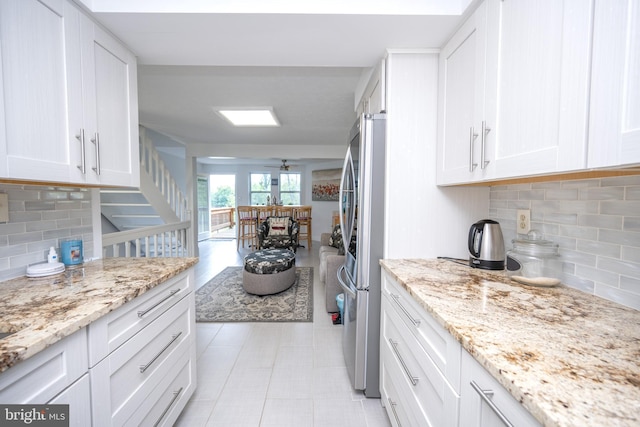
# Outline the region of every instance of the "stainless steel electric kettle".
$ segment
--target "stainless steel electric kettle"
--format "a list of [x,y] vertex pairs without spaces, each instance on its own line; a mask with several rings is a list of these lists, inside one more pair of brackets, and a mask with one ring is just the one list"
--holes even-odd
[[469,230],[468,243],[468,247],[471,255],[469,259],[469,264],[471,267],[491,270],[503,270],[505,265],[505,248],[503,235],[499,223],[492,220],[484,219],[473,224]]

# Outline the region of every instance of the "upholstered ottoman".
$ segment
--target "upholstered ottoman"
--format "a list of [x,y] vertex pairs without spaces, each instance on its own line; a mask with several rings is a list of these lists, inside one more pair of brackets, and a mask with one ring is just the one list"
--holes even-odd
[[262,249],[254,252],[244,257],[243,280],[243,288],[249,293],[259,295],[266,295],[278,293],[287,289],[293,285],[296,279],[295,260],[295,253],[286,249]]

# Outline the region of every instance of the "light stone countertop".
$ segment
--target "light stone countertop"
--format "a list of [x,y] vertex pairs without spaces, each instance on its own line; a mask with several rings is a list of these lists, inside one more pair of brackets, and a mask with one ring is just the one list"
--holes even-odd
[[88,262],[59,274],[42,278],[31,278],[23,277],[0,282],[0,332],[15,332],[0,341],[0,373],[17,363],[30,357],[147,291],[193,266],[198,262],[198,258],[106,258],[106,259]]
[[550,288],[523,285],[509,279],[504,272],[493,272],[475,269],[446,260],[407,259],[403,260],[382,260],[380,265],[430,314],[535,417],[545,426],[640,426],[640,312],[592,295],[562,285]]

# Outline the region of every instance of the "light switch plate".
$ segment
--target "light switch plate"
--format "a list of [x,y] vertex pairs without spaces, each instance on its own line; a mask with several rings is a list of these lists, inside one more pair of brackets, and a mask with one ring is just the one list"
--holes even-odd
[[6,223],[10,220],[9,219],[8,194],[4,193],[0,193],[0,223]]

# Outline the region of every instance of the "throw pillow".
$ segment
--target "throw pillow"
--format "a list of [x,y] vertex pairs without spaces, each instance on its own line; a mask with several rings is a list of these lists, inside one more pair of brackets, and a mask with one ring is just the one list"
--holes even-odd
[[289,217],[269,217],[268,222],[269,220],[269,229],[268,236],[278,236],[287,235],[288,233]]

